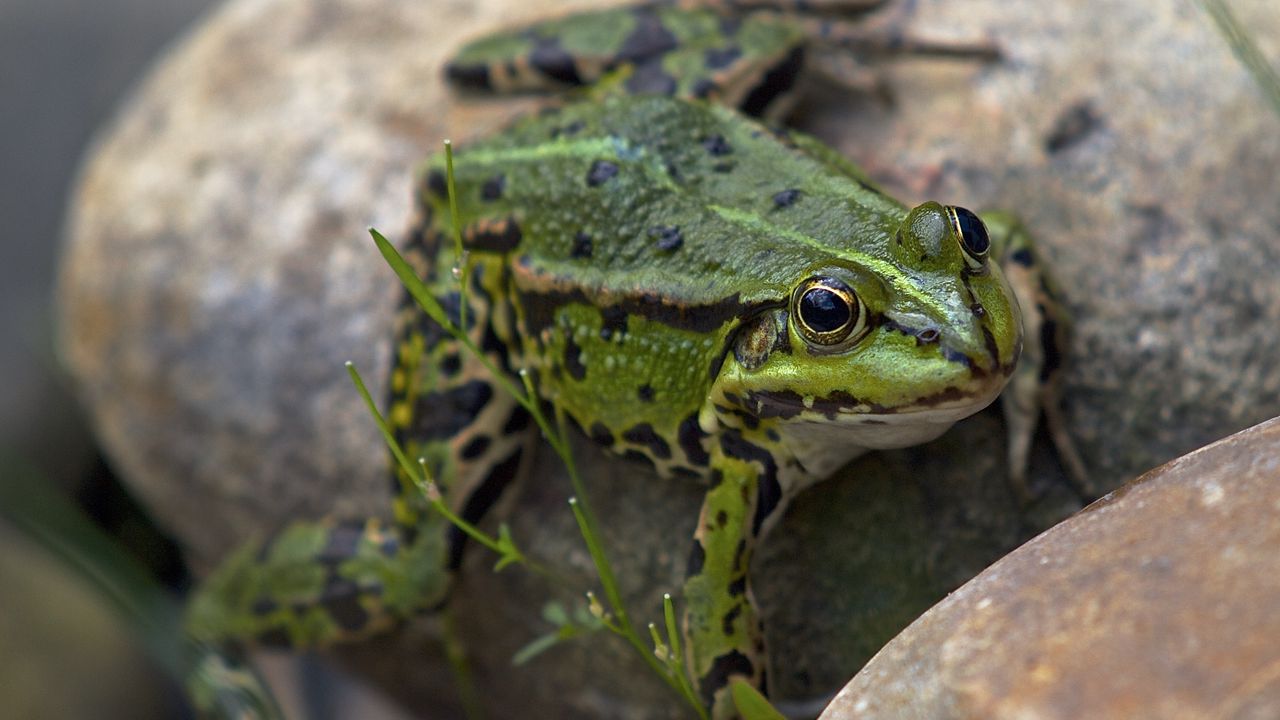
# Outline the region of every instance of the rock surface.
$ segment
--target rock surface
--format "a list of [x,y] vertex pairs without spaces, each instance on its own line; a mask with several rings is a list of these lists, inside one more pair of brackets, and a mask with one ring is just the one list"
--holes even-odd
[[1057,718],[1280,718],[1280,518],[1280,421],[1278,417],[1155,469],[1011,553],[958,590],[896,637],[841,692],[820,720],[893,718],[1050,720]]
[[[377,396],[384,384],[397,285],[363,233],[370,224],[394,234],[407,220],[411,168],[449,135],[462,143],[534,104],[454,96],[437,80],[445,57],[467,36],[565,6],[550,2],[425,4],[411,0],[231,0],[168,57],[104,134],[83,172],[73,204],[61,279],[62,349],[116,466],[205,571],[235,542],[301,516],[386,514],[383,446],[340,365],[355,360]],[[1158,462],[1280,412],[1280,284],[1275,283],[1280,210],[1273,199],[1280,124],[1209,24],[1189,3],[1138,8],[1119,0],[1091,0],[1088,9],[924,0],[912,21],[920,32],[998,39],[1006,58],[990,66],[903,60],[887,70],[897,101],[889,107],[819,84],[797,111],[796,122],[838,146],[906,202],[936,197],[973,207],[1013,207],[1036,229],[1078,323],[1067,381],[1066,415],[1100,491]],[[1001,420],[988,411],[925,448],[870,456],[799,498],[760,554],[753,575],[773,651],[775,696],[800,699],[831,693],[904,624],[1000,555],[1079,506],[1046,444],[1037,445],[1032,479],[1041,501],[1022,513],[1003,481]],[[511,670],[510,653],[548,628],[539,613],[546,597],[575,598],[585,579],[551,591],[517,573],[491,574],[489,558],[473,552],[459,590],[455,622],[493,715],[516,704],[531,712],[647,717],[679,714],[678,704],[622,645],[605,636],[553,650],[528,669]],[[654,620],[662,590],[677,589],[700,492],[584,448],[582,462],[636,614]],[[419,712],[449,716],[449,677],[428,623],[345,654]],[[536,552],[584,575],[588,562],[564,505],[568,485],[548,457],[512,513],[513,532]],[[1261,37],[1280,35],[1261,1],[1237,8]]]

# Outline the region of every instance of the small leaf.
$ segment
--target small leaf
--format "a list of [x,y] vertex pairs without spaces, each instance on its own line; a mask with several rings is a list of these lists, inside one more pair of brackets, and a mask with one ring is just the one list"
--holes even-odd
[[730,690],[735,705],[744,720],[787,720],[784,716],[768,702],[766,698],[755,688],[740,679],[731,680]]
[[527,644],[514,654],[512,659],[512,663],[517,666],[524,665],[536,656],[541,654],[557,644],[562,640],[561,634],[557,631],[539,637]]
[[544,605],[542,615],[545,620],[558,627],[571,623],[571,621],[567,612],[560,602],[549,602]]
[[522,553],[517,549],[507,524],[503,523],[499,526],[497,549],[501,556],[494,566],[494,572],[500,571],[511,564],[522,563],[524,559]]

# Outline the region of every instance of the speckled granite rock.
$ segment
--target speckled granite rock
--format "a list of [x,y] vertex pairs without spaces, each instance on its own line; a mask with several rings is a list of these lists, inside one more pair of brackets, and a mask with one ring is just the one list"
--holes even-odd
[[1280,528],[1280,421],[1279,417],[1180,458],[1149,473],[1014,551],[933,608],[883,649],[841,692],[821,720],[893,718],[1050,720],[1056,718],[1280,718]]
[[[368,224],[395,233],[407,219],[410,169],[448,135],[459,141],[490,130],[533,103],[456,98],[437,81],[441,62],[465,35],[545,13],[552,3],[425,4],[408,0],[232,0],[170,54],[104,135],[86,165],[73,204],[61,285],[62,349],[114,463],[204,570],[237,540],[295,517],[386,512],[381,443],[340,366],[354,359],[378,394],[385,378],[391,313],[398,289],[363,233]],[[1189,5],[1143,7],[1093,0],[1089,9],[925,0],[916,4],[916,25],[935,34],[998,38],[1007,58],[990,66],[908,61],[889,69],[897,102],[890,108],[820,84],[798,111],[796,122],[836,144],[907,202],[932,196],[976,207],[1011,207],[1021,212],[1040,235],[1079,321],[1066,412],[1099,489],[1280,410],[1280,284],[1274,283],[1280,210],[1274,202],[1274,168],[1280,165],[1280,125],[1212,29]],[[754,576],[773,649],[776,696],[800,699],[830,693],[911,618],[1016,544],[1079,506],[1046,446],[1037,446],[1032,477],[1042,500],[1023,514],[1004,485],[1000,417],[986,412],[923,449],[870,456],[798,500],[757,560]],[[609,637],[556,649],[528,670],[511,671],[510,652],[546,629],[538,614],[549,591],[517,573],[490,574],[487,558],[473,553],[455,618],[489,704],[589,716],[629,709],[636,717],[679,713],[666,691]],[[677,588],[699,492],[585,449],[584,463],[637,613],[650,614],[664,589]],[[345,654],[419,712],[449,713],[445,672],[425,625]],[[546,459],[512,515],[513,530],[536,551],[582,572],[587,562],[563,503],[568,487]],[[1259,4],[1237,3],[1252,25],[1276,22]]]

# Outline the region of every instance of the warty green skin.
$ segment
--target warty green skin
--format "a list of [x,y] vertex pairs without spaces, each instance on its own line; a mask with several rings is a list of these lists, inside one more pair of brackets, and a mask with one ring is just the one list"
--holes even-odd
[[[507,295],[521,321],[516,336],[500,338],[520,355],[516,365],[538,371],[540,393],[562,406],[584,428],[605,427],[625,449],[648,454],[659,467],[706,468],[678,443],[680,424],[694,418],[705,435],[719,426],[743,427],[746,414],[781,429],[793,423],[847,425],[829,439],[842,449],[893,447],[921,442],[994,398],[1017,361],[1020,344],[1018,309],[997,265],[970,269],[942,207],[932,202],[910,211],[873,187],[856,169],[803,134],[766,128],[722,107],[654,97],[620,97],[574,106],[524,122],[498,137],[463,149],[456,159],[459,212],[471,261],[507,282],[490,290]],[[809,344],[787,320],[794,291],[807,278],[826,275],[844,279],[868,310],[868,332],[842,353]],[[438,165],[421,201],[433,209],[438,237],[449,238],[447,200],[439,194]],[[748,326],[778,319],[780,331],[763,355],[744,349]],[[624,437],[629,429],[646,425],[668,443],[669,453]],[[595,185],[590,176],[608,166],[610,176]],[[705,438],[691,454],[705,456]]]
[[[466,256],[455,257],[441,158],[423,167],[406,255],[456,322],[465,313],[470,337],[490,361],[507,372],[529,370],[538,393],[610,450],[708,485],[684,588],[686,658],[691,676],[717,719],[736,714],[725,688],[734,677],[767,688],[767,657],[746,574],[753,547],[795,494],[863,450],[923,443],[990,402],[1013,375],[1017,396],[1007,400],[1013,473],[1022,469],[1037,414],[1056,399],[1041,377],[1065,329],[1026,235],[1012,218],[991,215],[991,258],[1006,258],[1035,338],[1018,366],[1022,330],[1018,305],[996,261],[968,256],[947,208],[934,202],[910,210],[882,193],[848,161],[806,135],[770,128],[721,105],[774,117],[787,105],[808,37],[791,15],[745,10],[648,6],[580,14],[468,45],[449,68],[453,81],[500,91],[595,83],[590,99],[530,118],[457,153],[457,199]],[[392,527],[371,521],[303,523],[232,557],[206,584],[192,605],[189,625],[194,638],[209,643],[253,639],[296,646],[317,646],[368,636],[443,601],[463,543],[400,474]],[[495,384],[481,363],[407,302],[399,322],[388,419],[409,457],[424,456],[450,507],[477,520],[527,464],[538,435],[522,409]],[[840,280],[857,298],[861,329],[833,347],[813,343],[797,322],[796,301],[814,277]],[[207,699],[221,697],[198,677],[191,684]],[[470,285],[460,294],[455,268],[464,265]],[[210,676],[238,675],[219,661]],[[879,4],[849,0],[854,11]]]

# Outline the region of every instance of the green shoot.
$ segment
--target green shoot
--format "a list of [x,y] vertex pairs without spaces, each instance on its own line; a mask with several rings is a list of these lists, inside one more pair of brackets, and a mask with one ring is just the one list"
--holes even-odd
[[559,602],[550,602],[543,608],[543,617],[556,628],[553,632],[539,637],[527,644],[513,656],[512,663],[518,666],[526,664],[535,657],[558,644],[582,635],[594,632],[604,627],[601,621],[588,608],[581,606],[576,607],[572,617]]
[[429,476],[424,462],[420,457],[416,465],[408,460],[386,421],[377,408],[361,376],[353,363],[347,361],[345,365],[352,380],[399,465],[412,480],[433,509],[440,513],[470,537],[499,555],[499,559],[495,569],[501,569],[513,563],[526,565],[540,574],[546,574],[545,570],[528,560],[513,543],[509,534],[500,531],[500,536],[495,538],[485,533],[453,512],[444,502],[434,482]]
[[730,692],[737,710],[742,716],[744,720],[787,720],[784,716],[773,707],[756,688],[739,679],[730,682]]

